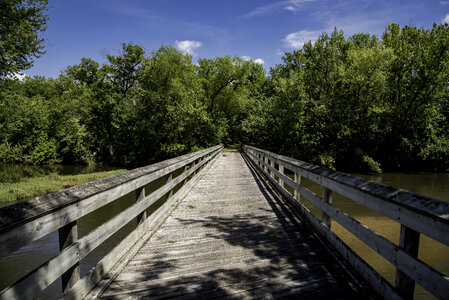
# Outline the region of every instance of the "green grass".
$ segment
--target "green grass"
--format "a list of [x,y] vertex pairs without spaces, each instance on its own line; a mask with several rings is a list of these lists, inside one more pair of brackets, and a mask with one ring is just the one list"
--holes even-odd
[[64,175],[51,174],[39,177],[25,178],[21,181],[12,183],[0,183],[0,202],[14,202],[46,194],[53,192],[76,185],[99,179],[120,173],[127,171],[123,169],[118,170],[74,175]]

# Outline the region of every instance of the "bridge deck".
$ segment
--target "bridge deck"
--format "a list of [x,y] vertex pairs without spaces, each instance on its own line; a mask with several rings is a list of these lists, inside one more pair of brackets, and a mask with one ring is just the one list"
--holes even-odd
[[248,166],[240,154],[236,152],[225,152],[219,156],[212,166],[154,235],[145,244],[108,286],[104,288],[99,298],[103,299],[138,298],[157,298],[176,297],[196,299],[222,297],[234,299],[249,298],[341,298],[367,297],[343,270],[340,266],[308,229],[273,192]]

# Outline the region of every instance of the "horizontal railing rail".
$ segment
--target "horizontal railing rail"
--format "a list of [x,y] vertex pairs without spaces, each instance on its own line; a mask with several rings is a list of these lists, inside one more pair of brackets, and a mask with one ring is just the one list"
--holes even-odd
[[[359,272],[384,299],[412,299],[414,295],[415,281],[438,298],[445,299],[449,298],[449,278],[417,258],[420,234],[424,234],[445,245],[449,245],[449,203],[400,189],[353,176],[301,161],[250,146],[244,146],[244,153],[273,184],[277,189],[300,214],[307,219],[312,226]],[[396,221],[401,224],[399,245],[395,244],[345,213],[332,204],[332,192],[335,192]],[[332,219],[336,221],[360,240],[373,249],[396,267],[396,279],[394,287],[377,272],[334,233],[330,229]],[[320,185],[323,190],[321,197],[301,185],[301,176]],[[321,220],[299,201],[301,195],[322,211]],[[285,174],[285,168],[294,174],[293,180]],[[290,193],[284,186],[289,186],[294,192]]]
[[[44,236],[57,231],[59,237],[60,253],[0,292],[0,299],[30,299],[35,297],[57,279],[62,277],[63,297],[76,299],[83,298],[102,278],[131,248],[144,234],[158,225],[174,208],[198,179],[200,173],[224,148],[220,145],[185,155],[95,181],[79,185],[53,193],[14,204],[0,209],[0,257],[5,257],[24,246],[32,243]],[[78,219],[134,191],[136,192],[136,202],[107,221],[86,235],[78,239],[77,224]],[[79,262],[101,244],[135,218],[138,226],[104,257],[84,277],[80,278]],[[145,194],[145,185],[163,177],[167,178],[166,183],[148,195]],[[167,201],[148,217],[145,210],[165,195]],[[174,178],[172,174],[179,169],[183,171]],[[173,194],[173,190],[181,185],[183,186]]]

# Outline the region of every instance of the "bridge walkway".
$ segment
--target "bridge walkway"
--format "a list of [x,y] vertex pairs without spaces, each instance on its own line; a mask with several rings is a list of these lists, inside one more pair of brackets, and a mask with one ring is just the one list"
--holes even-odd
[[119,273],[110,275],[89,295],[102,299],[163,298],[202,299],[206,298],[249,299],[297,298],[332,299],[366,298],[366,291],[360,288],[303,222],[289,208],[238,152],[224,152],[218,157],[210,168],[161,226],[144,244],[140,249],[124,266]]

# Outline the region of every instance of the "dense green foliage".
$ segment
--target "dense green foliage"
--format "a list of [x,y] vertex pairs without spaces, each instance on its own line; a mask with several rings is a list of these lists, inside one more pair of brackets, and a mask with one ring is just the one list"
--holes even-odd
[[67,67],[57,79],[28,78],[22,82],[8,79],[0,80],[0,160],[38,163],[53,160],[82,163],[92,160],[103,163],[126,165],[142,165],[220,143],[228,145],[247,143],[307,161],[343,170],[379,171],[383,170],[447,170],[449,166],[449,25],[436,25],[429,30],[406,26],[402,28],[394,23],[388,26],[382,37],[359,34],[346,38],[341,30],[322,34],[314,43],[308,42],[300,49],[284,55],[283,62],[266,74],[263,67],[253,62],[230,56],[198,60],[198,65],[193,64],[191,55],[181,53],[171,46],[165,46],[147,55],[139,45],[123,44],[117,55],[107,55],[104,65],[84,57],[78,65]]
[[48,17],[44,12],[46,12],[48,0],[0,0],[0,78],[12,75],[20,71],[31,67],[34,57],[38,57],[44,53],[43,48],[43,38],[39,37],[39,32],[45,30]]
[[388,26],[381,40],[374,36],[358,34],[346,39],[341,31],[336,30],[331,34],[323,33],[315,43],[306,43],[302,49],[286,54],[283,59],[284,63],[271,70],[271,82],[275,90],[271,97],[260,99],[262,103],[255,107],[249,119],[244,122],[247,133],[260,135],[253,142],[263,147],[305,160],[339,169],[381,172],[381,168],[389,170],[448,170],[449,163],[449,26],[436,24],[429,30],[406,26],[402,28],[394,23]]

